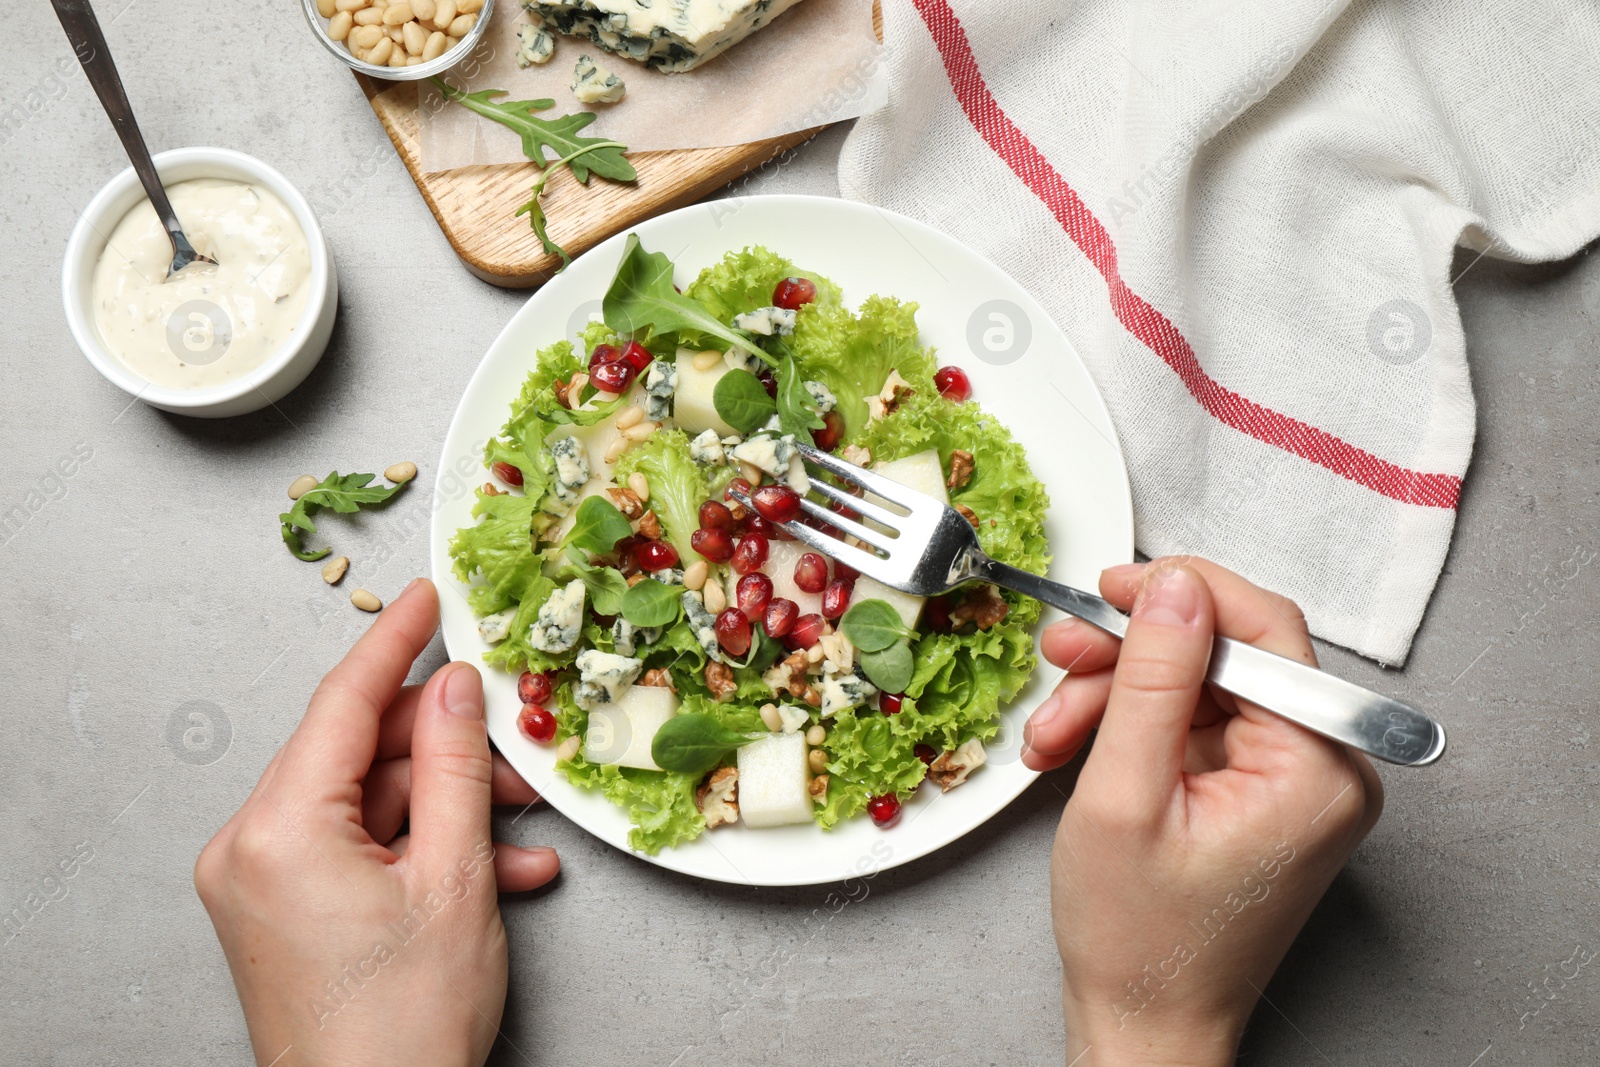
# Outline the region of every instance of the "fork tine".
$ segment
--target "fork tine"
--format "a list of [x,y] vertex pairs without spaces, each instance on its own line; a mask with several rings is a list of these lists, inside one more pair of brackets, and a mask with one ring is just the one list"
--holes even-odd
[[858,539],[886,552],[891,550],[894,538],[881,531],[874,530],[826,508],[812,501],[802,498],[801,507],[810,515],[823,520]]
[[848,482],[863,487],[888,502],[913,510],[917,507],[916,497],[937,504],[920,494],[891,479],[847,462],[807,444],[800,443],[796,446],[806,460]]
[[819,479],[811,479],[810,488],[830,500],[843,505],[860,514],[881,523],[894,530],[907,517],[887,510],[880,505],[848,493]]

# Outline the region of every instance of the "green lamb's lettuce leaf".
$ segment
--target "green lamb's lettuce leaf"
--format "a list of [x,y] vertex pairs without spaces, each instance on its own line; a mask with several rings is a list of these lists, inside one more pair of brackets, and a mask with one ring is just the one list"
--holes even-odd
[[[633,533],[631,525],[614,504],[601,495],[585,497],[579,507],[572,526],[564,541],[564,545],[584,550],[596,555],[605,555],[613,550],[617,542]],[[609,615],[615,612],[602,612]]]
[[743,745],[749,743],[753,737],[725,726],[719,717],[700,713],[679,713],[661,725],[652,740],[651,753],[656,764],[665,770],[700,775],[710,771]]
[[685,565],[702,558],[692,548],[690,537],[698,527],[699,505],[712,495],[705,468],[695,463],[690,454],[689,438],[683,431],[661,429],[625,453],[617,466],[615,478],[618,484],[626,484],[628,477],[635,472],[645,474],[649,484],[649,504],[661,522],[665,536],[678,551]]
[[585,582],[587,602],[598,615],[617,615],[622,609],[625,597],[629,590],[627,581],[618,570],[612,567],[591,565],[581,550],[574,547],[567,550],[565,559],[556,577],[566,582],[575,576]]
[[[627,589],[619,604],[619,611],[629,623],[641,627],[664,627],[676,622],[682,610],[680,595],[681,587],[670,586],[654,578],[645,578]],[[616,614],[596,607],[602,614]]]
[[802,377],[823,382],[836,395],[838,411],[845,424],[846,439],[854,438],[866,425],[870,413],[865,399],[880,392],[891,370],[897,370],[917,396],[937,395],[932,378],[936,368],[932,352],[921,346],[915,318],[916,305],[874,295],[868,298],[857,313],[838,305],[808,305],[797,318],[795,331],[786,341]]
[[747,371],[735,369],[722,376],[714,388],[713,402],[718,416],[740,433],[748,435],[769,420],[776,410],[776,405],[756,376]]

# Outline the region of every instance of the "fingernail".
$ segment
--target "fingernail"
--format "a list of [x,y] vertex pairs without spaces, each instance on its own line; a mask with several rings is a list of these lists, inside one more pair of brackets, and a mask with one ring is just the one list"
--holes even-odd
[[402,596],[408,594],[421,585],[425,580],[420,577],[412,579],[407,585],[402,592]]
[[1179,566],[1151,574],[1141,589],[1133,614],[1144,623],[1164,626],[1185,627],[1195,623],[1199,613],[1199,590],[1197,580],[1188,572]]
[[1148,564],[1135,562],[1106,568],[1103,572],[1103,576],[1121,579],[1129,579],[1138,577],[1147,568]]
[[1046,728],[1061,714],[1061,699],[1058,693],[1051,693],[1040,705],[1028,722],[1031,731]]
[[1046,634],[1056,637],[1062,637],[1081,624],[1080,619],[1070,617],[1051,624],[1046,630]]
[[448,711],[465,719],[479,721],[483,720],[483,701],[481,681],[476,671],[468,665],[460,665],[451,670],[443,685],[442,702]]

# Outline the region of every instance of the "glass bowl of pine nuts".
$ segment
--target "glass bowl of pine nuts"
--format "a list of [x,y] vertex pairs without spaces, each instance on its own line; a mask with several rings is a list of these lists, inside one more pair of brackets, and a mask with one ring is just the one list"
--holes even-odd
[[303,0],[304,15],[317,38],[329,52],[357,72],[379,79],[395,81],[415,81],[446,71],[471,53],[491,23],[493,0]]

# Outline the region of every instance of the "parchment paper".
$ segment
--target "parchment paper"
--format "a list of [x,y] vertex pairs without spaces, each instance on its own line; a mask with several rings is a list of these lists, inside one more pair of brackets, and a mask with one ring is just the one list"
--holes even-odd
[[[887,78],[881,47],[873,31],[872,0],[804,0],[750,37],[699,68],[680,74],[663,74],[634,61],[599,50],[587,39],[555,33],[555,54],[545,66],[517,67],[515,25],[525,18],[518,0],[497,0],[492,23],[476,51],[447,75],[449,83],[469,91],[494,88],[509,90],[506,99],[554,98],[549,117],[586,109],[600,116],[584,133],[619,140],[635,151],[726,146],[760,140],[866,114],[887,101]],[[523,161],[518,137],[502,126],[448,102],[425,81],[419,87],[421,166],[428,173],[473,165]],[[592,56],[624,80],[628,91],[618,104],[582,105],[570,94],[573,66],[583,53]]]

